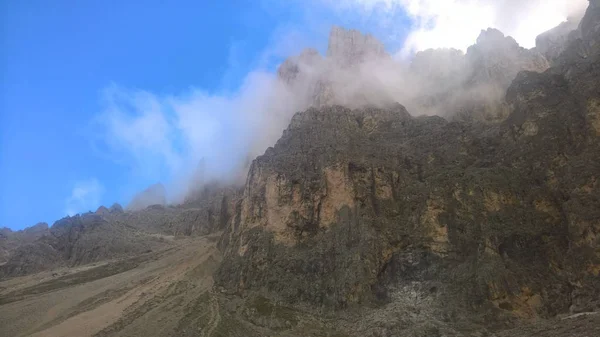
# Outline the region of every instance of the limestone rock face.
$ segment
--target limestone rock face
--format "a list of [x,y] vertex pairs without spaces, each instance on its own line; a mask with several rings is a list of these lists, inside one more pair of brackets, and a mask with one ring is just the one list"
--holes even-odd
[[[472,324],[494,321],[505,325],[517,320],[599,310],[600,220],[600,134],[598,126],[600,88],[597,44],[598,10],[593,4],[582,21],[582,38],[573,43],[587,53],[585,59],[567,51],[560,56],[562,66],[540,73],[547,65],[539,55],[527,53],[497,31],[485,31],[477,45],[466,54],[467,62],[487,69],[471,73],[472,81],[509,81],[502,72],[515,71],[516,78],[508,86],[503,103],[507,116],[496,124],[451,122],[439,117],[412,117],[403,106],[348,108],[337,106],[315,108],[296,114],[280,140],[252,163],[242,198],[220,242],[225,258],[214,279],[223,292],[244,296],[255,293],[266,294],[280,303],[338,310],[346,308],[383,307],[387,317],[397,317],[414,308],[428,320],[454,322],[458,316]],[[382,324],[377,318],[365,316],[355,327]],[[387,321],[385,331],[396,336],[403,328]],[[520,71],[506,66],[503,60],[512,60],[521,67],[536,71]]]
[[476,44],[468,48],[466,55],[467,61],[471,70],[471,74],[468,81],[474,83],[492,83],[505,91],[519,71],[529,71],[542,72],[549,68],[548,62],[541,54],[534,50],[528,50],[519,46],[517,42],[511,37],[504,36],[503,33],[496,29],[490,28],[481,32]]
[[544,56],[534,50],[528,50],[520,47],[513,38],[506,36],[495,28],[482,31],[475,44],[467,49],[467,53],[463,55],[461,51],[444,49],[428,50],[417,53],[411,65],[411,71],[420,87],[414,99],[409,102],[409,110],[423,111],[427,114],[435,114],[451,118],[468,119],[474,119],[487,122],[500,122],[508,116],[504,98],[505,93],[512,81],[520,71],[529,71],[542,72],[548,69],[549,65]]
[[563,53],[555,60],[555,67],[553,67],[553,72],[564,74],[567,79],[574,85],[578,85],[578,83],[586,84],[585,81],[577,81],[583,76],[594,76],[598,73],[593,65],[597,62],[600,57],[600,5],[596,0],[592,0],[586,12],[579,25],[577,33],[574,38],[567,42],[567,46]]
[[389,57],[382,43],[371,35],[362,33],[356,30],[347,30],[341,27],[335,26],[330,31],[328,48],[326,56],[342,68],[356,66],[371,60],[383,59]]
[[310,76],[312,72],[317,71],[320,67],[323,59],[317,50],[309,48],[305,50],[298,56],[287,59],[278,69],[278,77],[288,84],[292,84],[295,82],[300,81],[299,76]]
[[378,90],[381,85],[376,78],[372,78],[368,75],[371,65],[383,62],[388,63],[392,61],[390,56],[386,52],[382,43],[369,34],[365,35],[355,30],[349,30],[339,27],[333,27],[330,33],[328,49],[324,58],[315,49],[306,49],[300,55],[292,57],[283,62],[278,71],[278,77],[301,104],[302,109],[312,106],[318,107],[337,104],[354,107],[382,102],[387,105],[393,101],[381,96]]
[[558,26],[540,35],[536,39],[536,49],[553,65],[555,64],[556,60],[565,50],[568,47],[568,43],[576,39],[579,32],[577,31],[578,23],[575,19],[571,19],[562,23]]

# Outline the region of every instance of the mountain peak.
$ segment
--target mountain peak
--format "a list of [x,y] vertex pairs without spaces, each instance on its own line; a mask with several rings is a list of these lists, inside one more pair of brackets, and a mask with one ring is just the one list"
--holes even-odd
[[100,206],[95,212],[95,214],[101,215],[105,215],[110,213],[110,211],[104,206]]
[[476,46],[483,48],[487,50],[492,50],[500,48],[518,48],[519,46],[515,39],[509,36],[505,36],[503,32],[495,28],[487,28],[486,30],[482,30],[476,41]]
[[364,34],[357,30],[352,29],[348,30],[338,26],[333,26],[330,32],[328,45],[327,56],[337,62],[343,67],[350,67],[364,62],[368,60],[389,57],[384,46],[380,41],[370,34]]
[[110,212],[113,213],[122,213],[123,211],[123,210],[122,206],[118,203],[114,203],[109,209]]
[[313,48],[305,48],[299,55],[291,57],[285,60],[280,66],[278,70],[278,77],[288,84],[297,79],[300,74],[309,72],[309,68],[315,68],[323,59],[319,52]]

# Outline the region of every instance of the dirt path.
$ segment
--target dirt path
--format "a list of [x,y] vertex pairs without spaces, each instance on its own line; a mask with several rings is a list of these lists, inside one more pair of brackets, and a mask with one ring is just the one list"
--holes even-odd
[[209,301],[210,305],[211,315],[208,325],[208,329],[206,331],[203,335],[205,337],[212,337],[215,331],[219,325],[221,319],[220,312],[220,308],[218,299],[213,288],[209,293]]

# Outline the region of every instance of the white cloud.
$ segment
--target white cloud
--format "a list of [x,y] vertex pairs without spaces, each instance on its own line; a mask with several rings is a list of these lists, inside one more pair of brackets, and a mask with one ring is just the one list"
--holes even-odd
[[[402,54],[406,55],[412,52],[426,49],[443,47],[460,49],[464,50],[475,41],[481,30],[490,27],[496,28],[515,38],[520,45],[531,49],[535,44],[535,37],[541,33],[556,26],[570,16],[580,15],[587,6],[588,0],[345,0],[339,1],[321,0],[327,4],[347,10],[361,11],[366,15],[376,15],[384,18],[399,11],[405,12],[413,21],[413,25],[402,50]],[[399,26],[407,23],[398,22]]]
[[75,183],[70,196],[65,200],[65,213],[70,216],[72,216],[78,213],[89,211],[99,207],[102,196],[104,192],[104,189],[97,179],[93,178],[92,179],[81,181]]
[[105,91],[106,108],[97,118],[102,140],[108,147],[109,156],[130,167],[135,177],[144,176],[146,180],[170,182],[170,195],[177,201],[199,182],[189,182],[195,177],[199,162],[204,161],[203,179],[229,179],[233,176],[238,177],[244,169],[247,160],[261,154],[280,137],[292,114],[302,107],[271,72],[255,71],[247,75],[240,88],[232,93],[210,93],[197,89],[165,95],[160,95],[138,90],[133,90],[112,86]]
[[99,124],[104,128],[103,139],[113,152],[112,156],[132,163],[137,173],[153,179],[154,170],[147,170],[149,162],[157,161],[169,169],[175,169],[180,166],[181,160],[173,148],[173,144],[177,136],[163,104],[154,94],[140,90],[129,90],[112,85],[104,90],[103,94],[105,109],[98,119]]

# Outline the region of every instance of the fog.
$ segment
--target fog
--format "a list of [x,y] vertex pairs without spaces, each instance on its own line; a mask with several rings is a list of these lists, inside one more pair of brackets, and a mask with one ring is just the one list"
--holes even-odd
[[205,182],[217,180],[240,184],[245,180],[245,172],[250,161],[262,152],[278,138],[294,112],[304,108],[295,100],[295,96],[273,74],[260,71],[255,71],[247,75],[239,91],[230,95],[211,95],[198,89],[181,95],[160,96],[146,92],[129,90],[113,86],[105,92],[107,108],[97,119],[96,124],[103,131],[102,140],[107,144],[107,153],[131,167],[133,174],[148,180],[159,180],[167,177],[170,181],[162,181],[166,186],[170,202],[180,203],[189,192]]
[[[104,109],[94,122],[106,155],[130,168],[133,174],[153,182],[162,181],[166,186],[169,203],[179,203],[210,180],[243,185],[249,163],[276,142],[294,114],[311,106],[339,104],[354,108],[366,105],[384,106],[396,102],[404,104],[413,115],[438,115],[448,118],[473,115],[485,122],[491,122],[503,116],[502,98],[507,86],[519,70],[543,71],[550,65],[539,53],[519,48],[517,42],[528,48],[534,47],[536,36],[570,17],[579,17],[587,4],[586,0],[515,1],[367,0],[348,0],[337,2],[326,0],[312,0],[335,7],[340,11],[353,11],[368,15],[386,16],[401,9],[414,21],[403,45],[399,50],[386,50],[374,37],[337,28],[329,35],[329,50],[324,56],[312,48],[292,57],[280,66],[278,73],[261,66],[247,73],[239,88],[233,92],[216,93],[197,88],[188,91],[164,95],[112,85],[104,91]],[[481,31],[488,27],[495,27],[515,38],[505,37],[497,30]],[[385,29],[394,30],[394,25],[383,19]],[[503,68],[485,67],[509,63]]]

